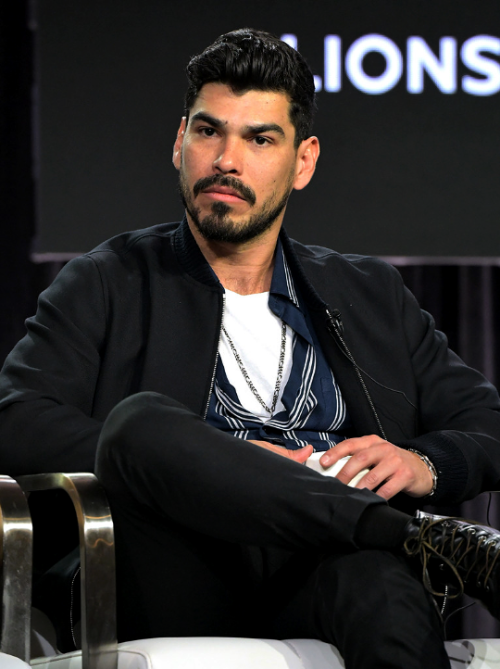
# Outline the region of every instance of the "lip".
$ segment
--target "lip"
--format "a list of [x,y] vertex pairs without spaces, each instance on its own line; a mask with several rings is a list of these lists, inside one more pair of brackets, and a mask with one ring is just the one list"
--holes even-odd
[[244,202],[245,200],[237,191],[229,187],[223,186],[213,186],[202,191],[202,193],[212,199],[229,202]]

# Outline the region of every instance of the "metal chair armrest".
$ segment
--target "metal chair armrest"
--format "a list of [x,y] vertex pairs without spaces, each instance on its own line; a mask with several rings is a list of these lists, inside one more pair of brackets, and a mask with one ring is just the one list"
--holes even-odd
[[0,651],[29,662],[30,652],[32,561],[33,534],[31,519],[26,497],[15,480],[7,476],[0,475],[0,558],[2,581],[1,637]]
[[79,528],[81,567],[82,640],[82,669],[117,669],[116,602],[115,561],[113,525],[109,506],[103,489],[94,475],[89,473],[57,473],[33,475],[19,477],[18,481],[25,493],[59,488],[63,490],[70,496],[75,509]]

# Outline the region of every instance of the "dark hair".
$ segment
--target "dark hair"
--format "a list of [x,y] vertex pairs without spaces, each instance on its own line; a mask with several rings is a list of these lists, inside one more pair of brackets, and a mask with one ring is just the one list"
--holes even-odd
[[276,91],[286,93],[290,99],[290,120],[295,128],[295,147],[311,135],[315,101],[314,81],[312,73],[304,58],[290,46],[269,33],[248,28],[244,28],[224,34],[218,38],[200,54],[192,57],[186,69],[189,84],[185,97],[185,111],[187,118],[203,85],[213,82],[227,84],[235,92],[244,92],[248,90]]

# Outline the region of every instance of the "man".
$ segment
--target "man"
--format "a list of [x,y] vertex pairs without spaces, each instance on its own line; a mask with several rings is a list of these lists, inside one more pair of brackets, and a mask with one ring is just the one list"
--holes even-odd
[[[495,389],[448,350],[445,339],[403,286],[396,270],[378,261],[291,242],[281,228],[290,190],[304,188],[313,176],[319,154],[319,140],[311,135],[314,89],[312,74],[300,54],[266,33],[245,29],[224,35],[188,64],[189,89],[173,155],[186,212],[185,221],[120,235],[68,265],[41,298],[37,316],[28,322],[28,334],[7,359],[1,379],[0,430],[3,471],[14,474],[59,470],[96,470],[110,500],[116,529],[119,633],[121,639],[173,635],[229,635],[319,638],[337,645],[348,667],[448,667],[437,606],[422,584],[422,564],[429,567],[427,589],[441,592],[446,583],[463,586],[499,616],[498,565],[500,535],[490,529],[413,512],[424,503],[453,504],[495,487],[500,478],[500,404]],[[306,467],[316,459],[321,454],[319,469],[326,474],[342,457],[351,456],[335,478]],[[361,474],[356,486],[345,485]]]

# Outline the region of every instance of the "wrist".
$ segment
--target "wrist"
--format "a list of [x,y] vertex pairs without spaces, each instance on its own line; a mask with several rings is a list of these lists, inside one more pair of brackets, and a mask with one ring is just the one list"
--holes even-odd
[[428,497],[433,496],[437,488],[438,480],[438,476],[436,468],[430,459],[426,455],[415,449],[411,448],[407,448],[406,450],[415,454],[427,467],[430,474],[432,478],[432,487],[430,491],[424,496]]

